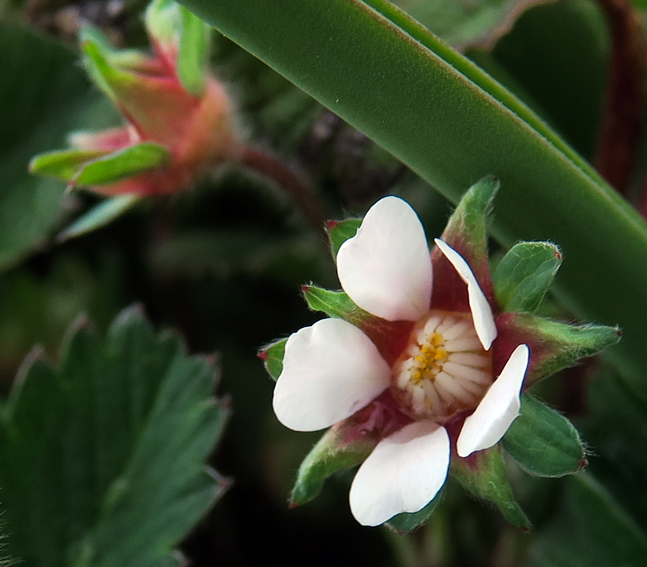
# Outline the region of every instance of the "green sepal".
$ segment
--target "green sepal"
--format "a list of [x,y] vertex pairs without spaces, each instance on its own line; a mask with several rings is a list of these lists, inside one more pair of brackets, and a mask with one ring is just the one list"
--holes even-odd
[[486,176],[474,184],[463,196],[449,219],[441,239],[458,251],[465,259],[480,279],[481,274],[476,272],[487,267],[488,258],[487,239],[488,220],[493,204],[494,198],[500,187],[500,183],[498,179],[492,176]]
[[283,360],[285,352],[285,348],[287,343],[287,338],[277,341],[263,348],[259,353],[259,357],[263,360],[265,368],[272,379],[276,381],[282,372],[283,366]]
[[340,221],[328,221],[327,230],[333,255],[333,257],[336,257],[340,247],[347,240],[355,236],[362,222],[362,219],[348,219]]
[[179,79],[186,90],[194,96],[202,95],[206,87],[206,83],[211,34],[209,26],[184,7],[179,6],[182,22],[177,63],[177,71]]
[[133,84],[137,82],[137,77],[133,72],[123,69],[115,58],[118,52],[112,49],[100,33],[87,27],[81,38],[81,44],[84,65],[93,81],[107,96],[115,102],[119,101],[119,93],[120,87],[132,88]]
[[163,167],[169,162],[170,152],[165,146],[150,142],[142,142],[97,158],[81,166],[75,175],[70,180],[70,184],[99,185],[113,183],[138,174]]
[[379,441],[376,436],[364,435],[351,435],[350,430],[357,425],[352,417],[336,424],[327,431],[306,457],[300,466],[295,484],[290,497],[290,502],[292,506],[305,504],[317,496],[323,486],[325,479],[335,472],[354,466],[362,462],[368,457]]
[[179,41],[179,37],[181,28],[181,20],[179,16],[179,6],[174,0],[153,0],[146,8],[144,16],[144,23],[149,36],[160,42],[177,45]]
[[560,477],[577,472],[587,465],[586,451],[578,432],[569,420],[534,397],[525,393],[522,398],[521,415],[513,422],[502,440],[505,451],[528,473],[540,477]]
[[310,286],[302,286],[302,291],[308,306],[311,310],[325,313],[331,317],[343,319],[361,328],[363,323],[375,317],[359,307],[351,300],[345,292],[341,291],[333,291],[309,285]]
[[102,45],[90,37],[82,42],[83,62],[92,79],[113,102],[132,124],[149,139],[170,144],[177,142],[178,133],[183,129],[188,115],[196,110],[197,99],[184,90],[183,86],[176,82],[173,74],[167,73],[163,77],[170,80],[159,80],[159,61],[155,58],[144,60],[150,67],[150,72],[146,72],[145,65],[140,69],[131,69],[113,65],[110,54],[104,51]]
[[194,96],[199,96],[203,93],[206,86],[206,75],[210,44],[210,30],[209,26],[188,10],[172,0],[155,0],[148,6],[145,16],[145,22],[147,30],[150,36],[162,44],[171,44],[177,51],[177,59],[176,64],[178,77],[186,90]]
[[84,25],[79,32],[79,40],[82,45],[89,42],[95,45],[101,53],[103,57],[112,67],[121,69],[134,71],[145,70],[150,67],[150,60],[148,56],[137,49],[115,49],[109,42],[102,32],[90,25]]
[[143,199],[137,195],[126,194],[104,200],[83,215],[58,235],[57,240],[60,242],[91,232],[108,224],[130,209]]
[[524,385],[525,390],[544,378],[573,365],[580,359],[591,356],[618,342],[622,336],[619,328],[599,325],[587,325],[577,326],[559,322],[524,313],[505,313],[497,319],[498,339],[500,347],[506,345],[510,348],[498,348],[498,354],[507,357],[518,344],[526,344],[530,347],[531,357]]
[[102,150],[85,150],[73,149],[75,150],[56,151],[39,154],[33,157],[28,165],[30,173],[53,177],[66,182],[72,180],[85,163],[107,155],[110,151]]
[[395,531],[402,534],[410,532],[426,523],[427,521],[435,511],[441,500],[443,489],[423,508],[419,511],[414,513],[402,513],[395,516],[388,521],[385,525]]
[[515,499],[507,475],[500,445],[498,444],[493,447],[474,453],[466,458],[453,457],[451,463],[450,474],[459,481],[464,488],[477,497],[492,503],[497,506],[507,520],[513,524],[527,531],[531,526],[530,522],[520,506]]
[[310,309],[326,313],[331,317],[343,319],[361,329],[374,343],[383,357],[390,365],[396,361],[406,344],[413,325],[410,321],[389,321],[373,315],[357,306],[344,291],[332,291],[312,286],[302,286],[302,291]]
[[71,184],[98,185],[112,183],[148,171],[162,167],[169,161],[170,153],[166,147],[152,142],[141,142],[113,152],[108,152],[104,150],[69,150],[44,153],[36,156],[30,161],[29,172],[55,177]]
[[534,312],[539,306],[553,281],[562,261],[562,255],[560,249],[555,244],[548,242],[522,242],[513,246],[504,257],[499,264],[493,275],[493,283],[496,297],[503,310],[511,312]]

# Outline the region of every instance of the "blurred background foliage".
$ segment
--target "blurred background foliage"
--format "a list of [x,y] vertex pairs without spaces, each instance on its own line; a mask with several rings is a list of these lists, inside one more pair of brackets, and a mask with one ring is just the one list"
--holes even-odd
[[[272,385],[256,355],[260,346],[317,320],[299,297],[299,285],[310,282],[337,288],[334,266],[321,235],[313,233],[288,197],[271,181],[238,165],[225,165],[187,192],[148,202],[92,234],[58,244],[55,235],[98,199],[82,192],[66,193],[64,184],[27,175],[27,162],[33,154],[64,146],[65,134],[76,128],[99,128],[119,122],[116,113],[89,82],[78,64],[76,34],[82,21],[91,20],[118,45],[146,46],[141,20],[144,0],[1,0],[0,5],[0,283],[0,376],[5,394],[24,358],[37,343],[55,360],[65,331],[82,312],[103,332],[126,305],[140,301],[155,327],[176,329],[187,341],[189,352],[217,352],[221,378],[217,394],[230,396],[232,414],[212,464],[234,484],[181,547],[194,566],[325,565],[482,566],[573,566],[644,565],[647,557],[647,455],[647,406],[628,392],[604,361],[591,361],[542,384],[540,395],[575,421],[590,447],[588,474],[569,480],[532,479],[517,470],[514,488],[536,528],[528,535],[505,523],[498,513],[470,499],[453,485],[427,527],[404,538],[380,529],[360,528],[350,516],[347,500],[348,474],[336,476],[312,504],[290,511],[285,503],[298,465],[318,436],[293,433],[278,424],[271,410]],[[557,130],[584,157],[595,162],[604,114],[613,39],[603,0],[399,0],[395,2],[503,83]],[[416,208],[429,235],[439,234],[451,209],[448,202],[386,152],[250,55],[219,35],[215,37],[212,65],[234,99],[245,141],[275,155],[309,181],[331,219],[360,214],[385,193],[402,195]],[[640,137],[630,174],[634,195],[643,185],[646,170],[645,141]],[[642,19],[647,3],[636,0],[632,17]],[[570,317],[553,301],[546,311]]]

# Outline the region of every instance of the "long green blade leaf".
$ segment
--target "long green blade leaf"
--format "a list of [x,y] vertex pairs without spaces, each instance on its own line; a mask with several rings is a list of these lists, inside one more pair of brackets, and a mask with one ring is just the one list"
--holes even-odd
[[500,178],[503,186],[496,200],[495,237],[508,246],[519,240],[552,240],[564,249],[565,262],[559,280],[558,294],[577,315],[597,323],[618,324],[624,329],[624,342],[608,351],[631,381],[635,391],[647,398],[647,351],[643,344],[647,331],[647,320],[635,306],[647,304],[647,226],[634,210],[610,189],[581,158],[511,93],[384,0],[335,0],[276,0],[260,3],[254,0],[181,0],[186,6],[384,147],[454,202],[474,181],[490,173]]

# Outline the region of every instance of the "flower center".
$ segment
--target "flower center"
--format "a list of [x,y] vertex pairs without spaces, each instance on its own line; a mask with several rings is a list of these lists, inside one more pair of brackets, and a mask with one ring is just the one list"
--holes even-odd
[[404,411],[415,419],[431,419],[442,424],[459,412],[476,407],[492,382],[492,372],[491,353],[484,350],[477,336],[470,313],[464,313],[432,310],[412,330],[407,348],[392,367],[392,393]]

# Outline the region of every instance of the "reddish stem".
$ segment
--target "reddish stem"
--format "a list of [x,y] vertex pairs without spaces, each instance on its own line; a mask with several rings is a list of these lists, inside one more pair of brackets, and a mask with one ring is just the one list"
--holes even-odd
[[632,8],[629,0],[597,0],[607,19],[610,29],[612,44],[607,91],[601,126],[594,163],[601,175],[621,194],[625,194],[628,188],[643,123],[644,80],[646,65],[645,55],[646,51],[640,23]]
[[259,149],[251,147],[243,147],[241,163],[271,180],[287,193],[300,210],[310,226],[327,239],[325,228],[325,222],[326,218],[323,209],[311,188],[299,175],[274,156]]

